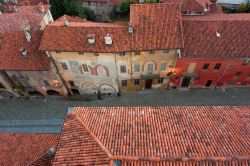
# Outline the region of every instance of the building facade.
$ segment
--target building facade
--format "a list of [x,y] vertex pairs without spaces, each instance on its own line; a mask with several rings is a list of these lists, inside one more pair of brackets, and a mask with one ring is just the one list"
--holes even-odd
[[[180,12],[176,4],[167,4],[137,5],[131,5],[130,23],[97,23],[86,21],[79,22],[69,18],[59,19],[46,27],[42,42],[40,49],[47,52],[47,55],[53,59],[63,79],[73,94],[74,92],[82,94],[87,93],[100,93],[112,94],[120,92],[127,92],[133,90],[139,90],[155,88],[167,88],[169,81],[168,76],[175,64],[176,57],[180,56],[180,48],[182,48]],[[161,7],[173,12],[171,13],[162,13],[156,9]],[[146,24],[141,18],[142,16],[152,24]],[[152,17],[152,15],[157,15],[160,17]],[[158,33],[158,28],[162,29]],[[62,35],[65,40],[61,40]],[[162,20],[166,21],[162,24]],[[51,41],[55,41],[54,45]]]
[[[0,15],[0,19],[4,26],[0,28],[0,33],[1,37],[0,42],[0,69],[1,73],[0,78],[1,90],[0,95],[3,97],[38,95],[49,95],[47,94],[67,95],[67,92],[56,70],[45,53],[39,51],[39,48],[43,30],[46,24],[54,21],[49,10],[49,6],[40,4],[33,6],[23,6],[19,7],[12,13],[4,13]],[[15,95],[7,95],[7,91],[11,94]]]

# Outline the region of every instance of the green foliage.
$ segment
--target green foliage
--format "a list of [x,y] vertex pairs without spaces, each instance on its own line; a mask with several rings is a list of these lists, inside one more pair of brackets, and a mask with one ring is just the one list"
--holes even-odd
[[238,10],[239,13],[245,13],[247,10],[247,5],[243,3],[239,5]]
[[123,16],[128,16],[130,12],[130,5],[136,3],[134,1],[128,0],[122,0],[122,1],[120,5],[120,11]]
[[95,16],[93,12],[88,8],[82,5],[80,1],[78,0],[50,0],[51,8],[51,12],[53,16],[54,19],[56,19],[64,15],[64,14],[72,16],[77,16],[79,17],[88,19],[93,21],[95,20]]

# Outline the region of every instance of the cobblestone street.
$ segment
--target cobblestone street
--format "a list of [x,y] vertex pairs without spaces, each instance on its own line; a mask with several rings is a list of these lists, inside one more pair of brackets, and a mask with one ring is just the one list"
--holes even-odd
[[211,89],[193,89],[189,91],[169,90],[158,90],[135,92],[125,94],[119,97],[114,96],[108,97],[102,100],[87,101],[79,100],[73,100],[62,97],[50,97],[46,100],[41,98],[19,99],[4,99],[0,100],[0,132],[12,131],[13,132],[28,132],[51,133],[56,133],[60,132],[60,129],[67,111],[76,106],[173,106],[180,105],[178,106],[195,105],[250,105],[250,88],[234,88],[226,91],[219,89],[215,90]]

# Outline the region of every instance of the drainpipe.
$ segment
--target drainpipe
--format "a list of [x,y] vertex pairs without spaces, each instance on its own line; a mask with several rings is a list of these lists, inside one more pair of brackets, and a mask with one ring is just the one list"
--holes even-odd
[[53,66],[56,70],[57,75],[58,74],[60,82],[61,82],[68,92],[68,95],[72,95],[73,94],[69,88],[68,87],[66,83],[62,77],[57,66],[55,61],[51,55],[52,54],[48,51],[45,52],[49,54],[49,57],[51,61]]

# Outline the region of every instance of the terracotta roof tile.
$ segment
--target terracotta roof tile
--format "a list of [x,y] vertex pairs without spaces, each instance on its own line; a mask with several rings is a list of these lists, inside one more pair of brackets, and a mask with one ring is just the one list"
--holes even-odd
[[188,166],[192,165],[216,163],[224,166],[231,164],[243,163],[242,165],[247,166],[250,161],[250,115],[250,107],[240,106],[185,106],[181,107],[81,107],[76,108],[69,114],[65,123],[56,155],[54,164],[59,165],[66,161],[71,165],[86,161],[90,162],[97,162],[102,165],[106,164],[115,160],[122,160],[123,165],[184,165]]
[[[49,25],[45,28],[45,32],[42,39],[41,48],[43,50],[48,50],[53,51],[58,50],[65,51],[100,52],[119,52],[126,51],[145,50],[149,50],[171,48],[182,48],[181,29],[181,18],[179,10],[176,5],[165,3],[167,4],[157,4],[131,5],[131,16],[130,21],[134,28],[133,34],[128,34],[128,25],[112,23],[74,22],[69,22],[69,26],[63,26],[63,22],[60,24],[53,24]],[[94,33],[96,41],[95,45],[89,45],[87,42],[87,36]],[[113,42],[112,46],[106,46],[104,42],[104,37],[108,34],[110,34]],[[66,40],[61,40],[62,37]]]
[[183,17],[183,30],[184,50],[182,56],[184,57],[201,58],[243,58],[250,57],[250,14],[229,14],[231,15],[223,14],[214,14],[206,16],[187,17]]
[[[45,53],[39,51],[39,48],[42,35],[42,31],[38,30],[41,19],[43,18],[45,13],[40,13],[37,8],[37,6],[25,6],[19,8],[17,13],[9,13],[0,15],[0,22],[2,23],[0,27],[0,70],[50,70],[50,65],[49,60]],[[29,42],[25,39],[24,29],[28,27],[29,25],[31,29],[29,32],[31,35],[31,41]],[[26,57],[22,57],[20,49],[24,49],[27,50],[28,56]]]
[[44,4],[48,4],[48,1],[46,0],[18,0],[18,5],[23,6],[27,6],[38,5],[40,3]]
[[[6,166],[23,165],[21,166],[32,164],[35,160],[37,163],[40,159],[40,163],[46,164],[49,161],[50,164],[51,160],[48,159],[51,157],[51,155],[48,155],[48,152],[51,147],[56,147],[58,139],[58,135],[56,134],[29,134],[9,133],[0,133],[0,144],[1,142],[0,151],[1,151],[0,156],[0,165]],[[45,158],[46,154],[49,158]]]

